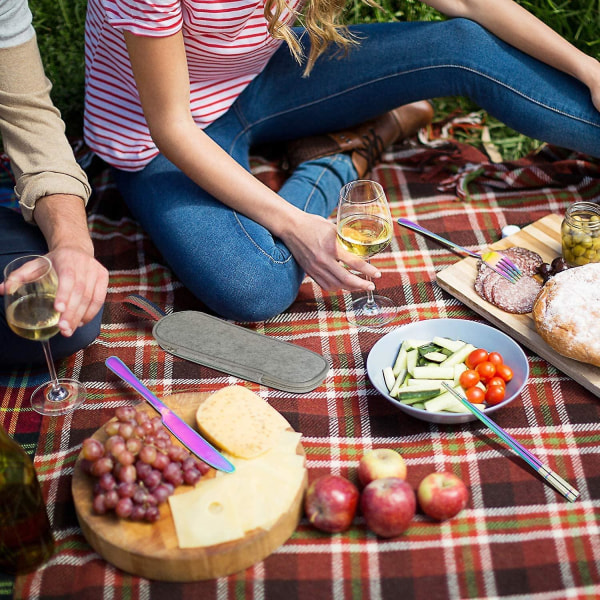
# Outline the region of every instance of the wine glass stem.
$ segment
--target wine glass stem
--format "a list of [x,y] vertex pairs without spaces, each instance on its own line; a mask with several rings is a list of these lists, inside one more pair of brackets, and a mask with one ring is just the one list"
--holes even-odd
[[[374,289],[367,289],[367,299],[365,307],[365,309],[371,309],[376,308],[376,304],[374,298]],[[373,282],[370,276],[366,276],[366,278],[369,282]],[[366,261],[370,264],[370,259]]]
[[48,393],[49,400],[61,400],[65,394],[65,391],[59,382],[56,371],[51,352],[49,339],[41,341],[44,352],[51,379],[51,388]]

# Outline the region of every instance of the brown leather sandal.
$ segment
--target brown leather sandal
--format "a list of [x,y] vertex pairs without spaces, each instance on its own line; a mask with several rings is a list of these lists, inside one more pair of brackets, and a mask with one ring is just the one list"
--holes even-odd
[[398,140],[410,137],[432,121],[434,112],[430,101],[420,101],[399,107],[372,120],[361,124],[353,129],[328,134],[312,136],[289,142],[286,146],[286,153],[288,170],[293,171],[300,163],[339,153],[350,153],[359,178],[364,177],[377,163],[385,149]]

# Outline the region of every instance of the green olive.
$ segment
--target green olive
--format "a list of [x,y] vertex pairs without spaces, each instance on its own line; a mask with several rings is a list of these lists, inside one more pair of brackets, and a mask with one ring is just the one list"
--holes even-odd
[[571,236],[568,232],[567,234],[563,234],[562,239],[562,241],[563,245],[569,248],[573,247],[574,243],[572,235]]

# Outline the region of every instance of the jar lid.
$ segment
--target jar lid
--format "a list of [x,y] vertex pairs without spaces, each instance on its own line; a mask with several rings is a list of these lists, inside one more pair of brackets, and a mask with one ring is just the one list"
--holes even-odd
[[514,234],[520,231],[520,227],[516,225],[507,225],[502,228],[502,238],[504,238]]

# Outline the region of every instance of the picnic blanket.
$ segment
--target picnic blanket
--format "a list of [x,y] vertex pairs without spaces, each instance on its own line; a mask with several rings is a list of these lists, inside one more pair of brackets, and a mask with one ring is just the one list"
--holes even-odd
[[[600,400],[526,348],[531,375],[520,397],[494,416],[496,421],[582,492],[579,501],[571,504],[547,486],[478,422],[448,426],[430,424],[404,416],[372,387],[366,374],[366,358],[375,342],[398,326],[420,320],[439,318],[483,320],[436,284],[436,272],[460,260],[450,250],[396,227],[392,245],[374,259],[383,274],[376,286],[400,307],[398,319],[379,331],[355,329],[345,317],[351,302],[351,293],[325,293],[307,277],[294,304],[285,313],[265,322],[239,324],[258,333],[291,342],[324,355],[331,367],[323,384],[308,394],[290,394],[247,382],[167,354],[153,340],[150,321],[130,315],[121,301],[131,293],[141,294],[168,312],[205,309],[176,279],[156,249],[125,208],[105,168],[93,173],[94,192],[89,223],[98,258],[110,270],[110,284],[100,336],[91,346],[57,364],[59,376],[73,376],[85,382],[89,397],[85,404],[67,417],[45,418],[29,409],[29,395],[48,376],[44,370],[16,371],[0,376],[0,419],[5,427],[35,458],[57,544],[57,553],[37,572],[16,579],[0,578],[0,597],[48,599],[69,598],[220,599],[377,599],[436,600],[471,598],[551,599],[600,597]],[[159,396],[188,391],[211,392],[231,384],[246,385],[274,407],[302,434],[310,479],[329,472],[355,479],[359,457],[371,447],[391,447],[402,453],[408,465],[408,480],[413,486],[432,470],[452,470],[469,485],[470,502],[461,515],[440,525],[419,514],[403,536],[383,541],[368,531],[359,515],[349,532],[334,535],[319,533],[304,518],[291,538],[270,557],[243,572],[213,580],[179,584],[145,580],[114,568],[91,549],[78,526],[70,490],[71,478],[81,443],[113,415],[115,408],[138,398],[103,365],[111,354],[120,357]],[[393,216],[412,219],[467,247],[497,241],[505,224],[526,225],[550,213],[563,213],[571,201],[600,199],[600,162],[550,146],[517,162],[493,164],[486,155],[454,141],[428,145],[414,139],[392,148],[372,174],[387,191]],[[276,190],[284,177],[275,160],[256,157],[253,162],[254,174]]]

